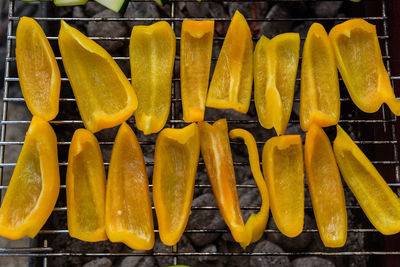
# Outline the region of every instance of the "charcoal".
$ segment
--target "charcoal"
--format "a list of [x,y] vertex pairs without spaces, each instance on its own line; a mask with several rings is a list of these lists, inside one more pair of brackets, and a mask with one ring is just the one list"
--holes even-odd
[[[213,264],[210,262],[218,261],[219,257],[215,256],[200,256],[198,260],[201,262],[205,262],[203,263],[209,262],[210,266],[211,265]],[[206,246],[199,252],[204,253],[215,253],[217,252],[217,248],[215,244],[211,244]]]
[[96,2],[92,1],[89,1],[85,6],[85,12],[88,16],[92,17],[101,12],[105,10],[106,10],[106,8],[100,4]]
[[[228,241],[224,240],[223,235],[217,242],[218,251],[221,252],[225,252],[242,253],[243,251],[242,247],[236,242],[234,241]],[[249,264],[250,258],[246,256],[236,256],[232,257],[223,258],[220,260],[224,260],[224,266],[237,267],[249,266]],[[246,250],[246,252],[250,252],[254,249],[254,245],[252,243]]]
[[[151,4],[144,2],[130,2],[124,15],[125,18],[146,18],[159,17],[160,15],[157,8],[156,4]],[[134,25],[141,24],[150,24],[154,23],[150,21],[144,22],[140,22],[128,21],[126,23],[130,30],[131,30]]]
[[227,6],[230,18],[231,16],[232,18],[234,14],[237,10],[246,18],[251,18],[252,16],[252,7],[253,3],[251,2],[246,2],[242,3],[238,2],[235,2],[231,3],[226,3],[225,5]]
[[[84,8],[80,6],[76,6],[73,8],[72,15],[75,18],[82,18],[86,17],[86,14],[84,12]],[[85,26],[87,22],[83,21],[73,21],[74,25],[81,26]]]
[[[188,222],[187,229],[224,229],[226,226],[221,214],[218,210],[194,210],[191,215]],[[210,243],[218,238],[219,234],[209,233],[193,233],[191,234],[186,234],[196,247],[202,247]],[[213,193],[207,193],[198,197],[193,200],[192,206],[217,206]]]
[[[248,206],[261,206],[261,197],[258,188],[244,188],[242,189],[238,189],[239,199],[240,205],[241,207]],[[245,223],[252,213],[256,213],[260,210],[242,210],[242,214],[244,221]],[[254,178],[250,180],[245,182],[244,184],[252,184],[256,185],[255,184]],[[250,169],[250,166],[247,166],[248,169]]]
[[[151,257],[146,257],[138,263],[135,267],[145,267],[154,266],[156,265],[156,261],[155,258]],[[132,267],[131,265],[130,267]]]
[[[177,245],[177,248],[179,252],[195,252],[195,250],[189,239],[184,235],[183,235]],[[172,257],[170,256],[160,256],[155,258],[159,266],[164,266],[173,264]],[[154,250],[154,251],[161,252],[172,252],[171,247],[164,245],[158,238],[155,243]],[[191,265],[191,263],[196,261],[197,257],[196,257],[187,256],[179,258],[178,264],[184,264]]]
[[[271,266],[289,267],[290,266],[290,262],[288,257],[286,256],[253,256],[250,260],[250,266],[268,267]],[[273,243],[266,240],[265,240],[258,243],[253,251],[254,252],[261,252],[280,253],[285,252],[279,246]]]
[[316,17],[335,17],[343,3],[343,1],[333,1],[331,2],[316,2],[311,4],[311,8],[313,11]]
[[[264,35],[271,38],[272,37],[279,34],[289,32],[291,29],[293,23],[290,21],[286,21],[272,22],[266,21],[268,22],[262,22],[260,26],[260,31],[257,37]],[[270,10],[267,15],[266,18],[289,18],[292,16],[291,15],[288,9],[284,6],[280,4],[275,4]]]
[[155,266],[156,262],[154,258],[153,257],[145,256],[130,256],[123,259],[120,265],[120,267],[138,267]]
[[[286,237],[283,233],[277,232],[279,233],[268,233],[266,239],[278,245],[286,251],[303,251],[310,243],[312,239],[312,233],[302,233],[298,236],[293,238]],[[307,215],[305,215],[304,220],[304,229],[316,229],[316,225],[313,219]],[[276,230],[278,229],[272,216],[270,216],[267,229]]]
[[99,258],[86,263],[86,264],[83,265],[83,267],[111,267],[112,265],[112,261],[110,259],[103,257],[104,258]]
[[[126,23],[105,21],[101,22],[91,21],[87,23],[87,32],[88,36],[113,37],[121,37],[128,36],[128,30],[125,24]],[[112,41],[98,41],[99,44],[110,53],[112,53],[124,46],[124,41],[114,40]],[[110,10],[105,10],[96,14],[95,17],[108,18],[116,18],[121,16]]]
[[319,257],[301,257],[303,258],[298,258],[292,261],[292,267],[318,267],[322,266],[327,267],[335,267],[335,264],[329,260]]

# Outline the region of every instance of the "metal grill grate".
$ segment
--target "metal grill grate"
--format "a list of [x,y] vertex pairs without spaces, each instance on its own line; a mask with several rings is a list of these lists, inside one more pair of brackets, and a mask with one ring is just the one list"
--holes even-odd
[[[393,190],[400,191],[400,166],[397,148],[396,129],[397,118],[384,107],[376,114],[364,114],[355,107],[345,90],[341,80],[341,99],[342,111],[340,123],[351,130],[359,144],[379,170],[386,177]],[[52,235],[61,235],[68,236],[68,228],[59,226],[55,228],[47,224],[29,248],[0,248],[0,256],[20,256],[41,258],[43,265],[47,266],[47,257],[62,256],[133,256],[138,255],[167,256],[171,257],[171,263],[176,264],[180,256],[296,256],[301,255],[344,256],[391,255],[400,255],[400,251],[385,251],[381,248],[365,249],[354,251],[344,249],[307,251],[267,252],[198,252],[194,251],[186,252],[179,251],[176,245],[168,252],[154,251],[143,253],[134,251],[126,252],[90,251],[69,251],[55,247],[49,240]],[[15,13],[15,0],[10,0],[7,35],[7,53],[5,69],[4,92],[2,107],[0,146],[0,190],[4,196],[12,170],[16,163],[15,159],[8,158],[8,150],[22,148],[24,135],[13,137],[6,133],[13,127],[27,128],[31,120],[19,118],[15,107],[24,105],[24,99],[10,89],[18,87],[18,80],[15,70],[15,29],[21,15]],[[73,130],[83,126],[82,122],[76,114],[76,104],[72,95],[64,92],[70,92],[68,81],[64,73],[62,80],[62,91],[60,101],[60,113],[55,120],[51,122],[57,133],[60,159],[60,171],[62,182],[59,200],[49,220],[66,214],[65,187],[66,154]],[[180,39],[180,33],[177,29],[185,18],[176,16],[178,0],[173,0],[170,5],[169,16],[160,18],[111,18],[35,17],[35,19],[57,28],[61,19],[71,22],[80,22],[84,21],[150,23],[162,20],[170,22],[176,33],[178,46]],[[386,12],[386,1],[382,0],[380,6],[381,16],[362,17],[377,25],[385,64],[390,75],[389,32],[388,18]],[[179,49],[177,49],[174,77],[172,83],[172,102],[170,115],[166,127],[180,127],[185,124],[182,119],[179,79]],[[230,128],[244,127],[253,132],[261,129],[257,121],[252,100],[249,118],[237,115],[218,113],[219,117],[226,116]],[[299,18],[247,18],[249,23],[276,22],[293,22],[314,21],[331,23],[350,19],[350,17],[333,18],[311,17]],[[153,164],[152,155],[154,148],[155,136],[146,137],[137,132],[139,141],[144,149],[148,169],[151,173]],[[112,129],[97,135],[104,153],[106,168],[110,159],[109,154],[116,131]],[[348,229],[349,234],[369,234],[377,238],[384,238],[366,221],[363,227]],[[185,233],[205,234],[230,233],[226,229],[186,229]],[[91,39],[98,41],[124,41],[127,46],[130,36],[122,37],[92,36]],[[213,205],[192,206],[192,213],[204,210],[213,210],[216,216],[220,216],[217,206]],[[272,131],[263,130],[265,135],[255,135],[260,151],[266,139],[272,135]],[[366,219],[357,203],[347,201],[347,208]],[[196,177],[195,192],[202,190],[212,191],[209,182],[200,183]],[[58,36],[46,32],[56,54],[59,55],[56,43]],[[243,159],[234,161],[235,168],[249,168],[248,162]],[[252,184],[237,184],[238,190],[253,190],[257,187]],[[114,58],[120,65],[129,62],[129,56],[118,56]],[[230,18],[212,18],[218,23],[229,25]],[[259,205],[245,205],[242,210],[259,210]],[[318,236],[316,227],[304,230],[305,233]],[[214,47],[222,45],[223,37],[217,36],[214,41]],[[297,116],[293,113],[289,124],[298,125],[299,121]],[[232,142],[233,153],[238,150],[233,147],[243,146],[238,142]],[[276,233],[278,230],[268,229],[264,233]],[[212,61],[214,65],[218,57],[214,52]],[[391,80],[400,80],[400,76],[390,76]],[[204,164],[201,160],[198,167],[204,171]],[[212,123],[216,118],[208,118],[206,110],[206,119]],[[298,127],[290,133],[302,133]],[[306,212],[312,209],[311,205],[305,205]],[[56,56],[58,63],[62,66],[61,57]],[[296,88],[300,87],[300,77],[296,82]],[[127,122],[132,126],[134,122],[133,117]],[[299,98],[295,97],[295,105],[299,103]],[[301,36],[302,45],[306,36]],[[142,1],[152,5],[151,1]],[[71,115],[68,110],[72,107]],[[349,190],[345,185],[345,192]],[[230,2],[242,2],[238,0]],[[24,112],[28,113],[26,107]]]

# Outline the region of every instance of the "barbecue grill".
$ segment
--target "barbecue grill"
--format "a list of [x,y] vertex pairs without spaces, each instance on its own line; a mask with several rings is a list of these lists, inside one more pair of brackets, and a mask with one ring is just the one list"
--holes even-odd
[[[216,263],[225,263],[229,258],[242,259],[287,257],[291,260],[302,256],[317,256],[328,259],[338,264],[348,265],[353,258],[363,258],[365,265],[390,264],[400,257],[399,235],[385,237],[374,229],[367,219],[345,183],[346,205],[349,215],[348,241],[345,247],[336,249],[326,249],[320,243],[316,223],[306,224],[302,235],[308,235],[311,243],[305,248],[280,251],[254,251],[255,243],[244,252],[233,246],[216,246],[218,250],[208,251],[194,245],[182,248],[182,242],[190,243],[190,235],[205,236],[213,235],[218,237],[213,242],[229,242],[229,231],[226,227],[212,228],[205,224],[200,227],[191,227],[190,221],[201,216],[201,212],[212,212],[216,216],[221,216],[215,202],[211,198],[207,204],[192,206],[192,212],[185,235],[189,237],[172,247],[162,246],[157,236],[156,245],[152,251],[144,252],[131,250],[121,244],[112,244],[108,241],[97,244],[73,240],[69,237],[66,222],[65,177],[68,147],[75,129],[83,127],[68,80],[62,71],[62,82],[60,101],[60,113],[51,124],[55,130],[58,138],[59,160],[61,180],[60,195],[55,209],[44,227],[35,239],[30,241],[26,247],[0,247],[0,257],[27,257],[31,266],[57,266],[62,262],[66,264],[82,263],[98,257],[109,257],[116,265],[126,256],[162,258],[170,264],[191,263],[200,258]],[[400,167],[397,137],[399,133],[397,118],[384,106],[375,114],[366,114],[357,109],[350,99],[341,80],[341,114],[340,123],[367,155],[395,192],[400,195]],[[7,43],[1,122],[0,149],[0,189],[3,197],[17,159],[10,151],[19,151],[23,144],[24,134],[30,122],[29,112],[20,93],[18,76],[15,70],[15,33],[17,24],[22,15],[15,9],[16,0],[10,0],[8,10]],[[43,16],[33,18],[41,23],[56,55],[57,62],[63,71],[62,64],[57,42],[60,19],[64,19],[75,26],[90,22],[148,24],[163,20],[170,22],[177,36],[177,53],[173,78],[171,87],[172,99],[171,111],[166,127],[180,128],[185,125],[182,116],[180,92],[179,57],[180,27],[183,19],[206,19],[202,17],[184,17],[179,8],[180,2],[196,2],[192,0],[172,0],[156,17],[61,17],[57,15],[62,8],[54,8],[51,3],[42,2],[37,4],[44,9]],[[336,23],[355,17],[362,17],[377,26],[384,62],[394,86],[400,76],[391,76],[391,64],[389,27],[391,23],[387,14],[386,0],[344,4],[356,14],[348,17],[264,17],[246,17],[252,30],[257,31],[257,25],[264,23],[290,22],[294,24],[319,22],[325,25],[327,31]],[[247,116],[233,112],[207,109],[205,119],[210,122],[226,116],[230,129],[242,127],[254,133],[260,153],[265,141],[273,135],[273,131],[264,129],[258,124],[253,99]],[[251,180],[245,147],[241,142],[231,141],[235,169],[238,181],[238,194],[242,196],[258,189]],[[134,128],[143,150],[150,181],[150,191],[153,162],[153,155],[156,135],[144,136],[135,127],[134,117],[127,122]],[[102,149],[106,169],[108,166],[113,142],[116,132],[115,128],[101,131],[97,136]],[[212,17],[223,32],[214,36],[212,70],[218,56],[217,51],[221,46],[230,21],[230,17]],[[204,162],[200,160],[198,174],[196,178],[195,197],[205,193],[212,193],[210,184],[206,177]],[[128,35],[120,37],[100,36],[90,36],[94,40],[104,42],[122,41],[126,49],[129,43],[130,30]],[[294,111],[290,120],[289,133],[303,134],[299,126],[298,114]],[[270,222],[264,236],[268,239],[272,234],[275,238],[284,237]],[[258,201],[241,205],[243,212],[255,211],[261,208]],[[113,57],[122,67],[129,65],[129,55],[123,53]],[[306,184],[306,214],[313,217],[311,204]],[[239,4],[265,2],[260,0],[252,1],[231,0],[223,3],[235,2]],[[298,110],[300,94],[296,93],[294,101],[294,110]],[[371,14],[362,10],[369,5],[376,7]],[[331,138],[335,136],[335,130],[330,127],[327,131]],[[300,83],[299,70],[295,89],[298,90]],[[306,31],[301,34],[302,46],[306,35]],[[142,2],[149,6],[155,4],[149,0]],[[353,245],[353,240],[358,240],[361,245]],[[130,69],[123,68],[130,78]],[[199,6],[212,0],[204,0]],[[155,218],[156,236],[158,232]]]

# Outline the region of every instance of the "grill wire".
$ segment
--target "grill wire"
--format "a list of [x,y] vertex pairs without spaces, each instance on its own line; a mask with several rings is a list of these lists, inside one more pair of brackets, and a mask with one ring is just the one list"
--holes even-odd
[[[381,173],[389,173],[385,176],[390,186],[397,194],[400,189],[399,160],[397,148],[398,144],[396,136],[396,118],[385,106],[376,114],[363,114],[355,108],[348,95],[343,89],[343,84],[341,80],[341,107],[353,107],[355,113],[351,115],[341,114],[340,125],[346,125],[345,129],[352,129],[357,144],[361,146]],[[400,251],[391,251],[375,250],[350,251],[339,249],[328,251],[274,252],[185,252],[179,251],[177,246],[171,247],[170,252],[162,252],[154,250],[147,253],[133,251],[121,253],[104,251],[98,252],[83,251],[75,252],[61,251],[53,247],[47,239],[48,235],[68,235],[68,229],[52,229],[45,226],[40,232],[32,247],[26,248],[0,248],[0,256],[14,256],[37,257],[42,258],[43,266],[47,266],[47,257],[60,256],[87,256],[96,257],[148,255],[155,256],[171,256],[171,263],[178,264],[178,257],[197,256],[315,256],[341,256],[400,255]],[[10,127],[18,127],[27,128],[31,120],[19,120],[15,118],[13,104],[24,103],[24,98],[13,95],[9,90],[11,85],[18,84],[19,80],[16,74],[11,71],[13,63],[15,67],[15,29],[20,17],[15,15],[15,0],[10,0],[7,35],[7,47],[5,67],[4,91],[2,107],[0,147],[0,189],[3,196],[6,191],[9,177],[5,177],[6,169],[11,170],[17,162],[7,159],[7,149],[11,147],[23,147],[23,136],[19,136],[18,141],[12,140],[5,134]],[[170,16],[165,18],[85,18],[35,17],[35,19],[44,23],[58,23],[62,19],[68,22],[79,22],[86,21],[151,23],[162,20],[169,21],[174,29],[186,18],[176,16],[177,0],[172,0],[170,6]],[[395,80],[400,80],[400,76],[390,76],[389,31],[389,25],[386,10],[386,0],[381,0],[381,16],[362,17],[374,24],[378,24],[378,35],[381,45],[384,62],[393,84]],[[170,115],[166,127],[181,127],[186,124],[182,120],[179,78],[179,46],[178,44],[174,77],[172,83],[172,102]],[[75,128],[83,127],[82,121],[78,119],[70,119],[62,113],[51,123],[57,133],[59,154],[67,151],[70,141],[60,140],[59,132],[68,129],[72,133]],[[295,21],[326,22],[344,21],[351,18],[319,18],[272,18],[262,19],[247,18],[249,25],[266,21],[277,22]],[[256,119],[240,119],[227,117],[229,128],[243,127],[251,130],[259,126]],[[58,202],[49,220],[59,213],[66,213],[65,198],[65,179],[62,183]],[[230,233],[228,229],[186,229],[184,233],[192,233],[201,234]],[[154,149],[155,136],[148,138],[137,133],[142,148]],[[369,233],[380,235],[369,223],[369,227],[348,229],[348,233]],[[129,37],[116,37],[96,36],[90,38],[97,41],[129,41]],[[112,148],[114,133],[111,138],[100,134],[99,141],[102,148]],[[64,95],[62,91],[60,101],[60,114],[63,105],[75,105],[75,98]],[[206,206],[192,206],[192,211],[205,210],[214,210],[219,217],[218,206],[208,205]],[[235,168],[250,168],[247,160],[236,160],[235,155]],[[196,178],[195,190],[211,190],[210,184],[204,183],[200,184]],[[355,210],[362,214],[359,204],[346,202],[347,210]],[[237,184],[238,190],[254,190],[255,184]],[[59,163],[61,177],[65,177],[67,163],[65,159]],[[59,54],[55,44],[59,37],[53,36],[47,36],[55,52]],[[149,173],[150,180],[153,163],[152,158],[145,158]],[[124,62],[129,64],[129,57],[125,56],[113,57],[119,63]],[[374,154],[368,154],[367,149],[371,151],[384,151],[387,155],[379,157]],[[214,37],[214,46],[222,46],[223,37]],[[259,209],[259,205],[253,206],[246,205],[241,209],[255,211]],[[266,140],[255,136],[260,151]],[[318,235],[318,231],[315,226],[313,229],[304,229],[303,232]],[[62,90],[69,84],[64,72],[62,80]],[[228,23],[231,19],[225,18],[213,18],[216,22]],[[299,119],[292,115],[290,123],[299,125]],[[264,233],[276,233],[278,230],[266,229]],[[109,155],[105,155],[105,167],[109,164]],[[239,142],[231,141],[232,146],[243,145]],[[132,116],[128,123],[133,127],[134,121]],[[296,88],[299,88],[300,78],[296,79]],[[213,65],[217,59],[217,55],[213,54]],[[177,43],[179,44],[181,34],[177,34]],[[199,169],[204,168],[202,160],[199,164]],[[299,103],[299,98],[295,97],[294,104]],[[61,57],[57,56],[57,60],[60,65]],[[348,187],[344,183],[345,191],[349,191]],[[313,208],[306,205],[306,211]],[[300,36],[303,44],[305,36]],[[206,119],[211,123],[216,119]],[[205,19],[203,18],[189,18],[193,19]]]

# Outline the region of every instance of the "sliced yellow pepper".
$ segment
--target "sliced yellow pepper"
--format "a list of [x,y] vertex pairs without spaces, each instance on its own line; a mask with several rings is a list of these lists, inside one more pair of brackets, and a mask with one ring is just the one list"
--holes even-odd
[[59,98],[61,82],[60,72],[52,49],[40,25],[33,19],[26,17],[22,17],[18,24],[16,35],[16,50],[15,50],[18,73],[22,92],[26,103],[31,113],[35,116],[41,117],[45,120],[49,121],[55,118],[59,110]]
[[304,179],[303,160],[302,141],[300,135],[283,135],[285,136],[272,137],[265,143],[262,156],[263,170],[269,191],[271,212],[278,228],[283,234],[289,237],[294,237],[298,235],[302,232],[304,221]]
[[207,107],[222,109],[233,109],[242,113],[247,113],[249,107],[252,89],[253,71],[253,45],[251,31],[243,15],[237,10],[233,17],[227,33],[221,50],[218,59],[210,85],[206,103]]
[[267,187],[263,176],[261,172],[259,156],[257,147],[255,139],[251,133],[243,129],[235,129],[230,131],[229,135],[233,139],[239,138],[243,139],[245,143],[248,150],[250,166],[252,171],[253,176],[256,182],[258,188],[260,192],[262,203],[260,211],[256,214],[252,213],[245,224],[245,228],[248,234],[248,240],[240,243],[240,244],[244,250],[251,243],[257,242],[262,236],[266,227],[268,221],[269,211],[269,196]]
[[204,118],[205,105],[209,80],[212,51],[214,28],[214,21],[200,21],[184,20],[182,24],[180,48],[180,62],[181,84],[181,94],[182,100],[183,118],[185,122],[191,122],[202,121]]
[[306,40],[303,49],[301,72],[300,122],[302,130],[307,131],[313,123],[321,127],[325,127],[335,125],[338,123],[340,115],[340,102],[339,83],[334,51],[328,36],[323,26],[318,23],[313,23],[308,32]]
[[154,230],[152,210],[146,168],[141,148],[133,131],[126,123],[123,123],[118,131],[113,148],[108,175],[106,193],[106,201],[105,218],[107,237],[113,242],[123,242],[132,249],[141,250],[148,250],[153,248],[154,242]]
[[153,189],[154,204],[157,216],[160,237],[162,242],[166,245],[171,246],[176,244],[181,237],[186,227],[190,213],[193,196],[196,172],[200,153],[200,147],[199,130],[197,124],[194,123],[182,129],[177,129],[167,128],[161,131],[157,138],[155,150],[154,162]]
[[67,206],[67,212],[68,228],[70,236],[84,241],[93,242],[102,241],[107,239],[105,228],[105,173],[103,160],[99,144],[95,136],[89,131],[85,129],[78,129],[74,133],[69,150],[66,180]]
[[171,84],[175,59],[176,41],[175,33],[169,24],[165,21],[161,21],[148,26],[134,26],[132,30],[129,48],[130,54],[132,85],[138,97],[138,108],[135,113],[136,124],[137,128],[146,134],[157,133],[163,128],[167,120],[169,114],[171,102]]
[[53,130],[49,124],[41,118],[34,116],[26,135],[22,149],[0,209],[0,235],[9,239],[20,239],[26,235],[33,239],[38,233],[50,215],[56,203],[59,194],[60,180],[58,163],[57,144],[56,136]]
[[64,21],[62,21],[58,40],[64,66],[66,72],[73,90],[82,120],[86,128],[92,132],[96,132],[102,129],[117,126],[129,118],[136,109],[137,105],[137,99],[131,85],[125,75],[111,56],[99,45],[74,28],[70,26]]
[[330,140],[322,129],[315,124],[312,124],[306,136],[305,147],[305,164],[308,183],[310,193],[315,217],[321,239],[326,247],[342,247],[346,243],[347,233],[347,216],[344,192],[339,171],[332,148]]
[[400,201],[396,194],[392,191],[385,181],[365,155],[360,149],[338,124],[337,129],[337,135],[333,146],[336,159],[341,173],[346,183],[354,194],[367,217],[376,229],[383,234],[388,235],[395,234],[400,232]]
[[201,151],[206,167],[214,195],[216,199],[221,213],[232,234],[233,238],[238,242],[248,242],[249,236],[244,224],[239,204],[237,192],[235,175],[232,158],[231,149],[229,143],[228,128],[226,119],[220,119],[211,125],[206,122],[199,122]]
[[332,43],[335,51],[337,64],[338,68],[352,100],[362,111],[370,113],[376,112],[381,106],[383,102],[387,103],[393,113],[400,116],[400,101],[396,99],[389,77],[384,65],[375,26],[361,19],[352,19],[333,27],[329,34]]
[[296,76],[299,58],[300,40],[299,34],[295,33],[284,33],[277,36],[270,40],[264,36],[261,37],[256,46],[254,56],[254,64],[255,104],[259,121],[262,126],[268,129],[275,128],[276,133],[280,135],[285,133],[290,118],[293,102]]

